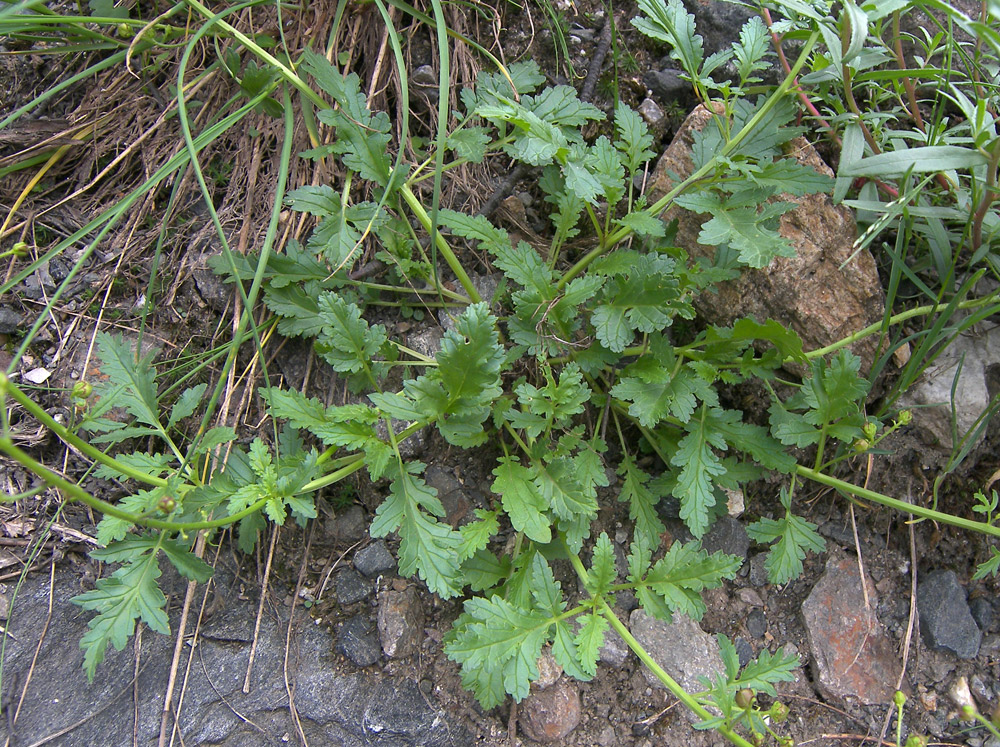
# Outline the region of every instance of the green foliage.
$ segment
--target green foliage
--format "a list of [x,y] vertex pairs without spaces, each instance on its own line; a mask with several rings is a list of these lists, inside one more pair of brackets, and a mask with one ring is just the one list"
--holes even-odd
[[764,518],[747,527],[747,532],[752,540],[762,543],[774,543],[774,547],[770,550],[765,564],[770,582],[776,584],[783,584],[799,576],[802,571],[802,562],[806,551],[821,552],[825,549],[825,542],[816,531],[816,525],[791,513],[791,494],[783,488],[781,492],[781,503],[785,510],[785,516],[779,520]]

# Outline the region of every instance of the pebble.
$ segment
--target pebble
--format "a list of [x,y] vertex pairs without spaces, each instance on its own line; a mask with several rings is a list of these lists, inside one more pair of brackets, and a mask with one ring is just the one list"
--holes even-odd
[[739,658],[739,667],[744,667],[755,658],[754,651],[751,645],[746,639],[739,635],[733,642],[735,648]]
[[520,714],[519,719],[522,730],[527,737],[541,743],[559,743],[579,725],[581,717],[581,706],[579,692],[575,684],[564,679],[545,689],[533,692],[524,700],[519,709]]
[[550,652],[544,650],[536,662],[539,674],[538,678],[531,684],[539,690],[545,689],[555,684],[563,672],[562,668],[556,661]]
[[342,624],[338,630],[336,646],[339,651],[358,667],[365,667],[375,664],[380,659],[381,649],[376,628],[365,614],[359,614],[352,617]]
[[754,638],[763,638],[768,629],[768,623],[765,615],[762,609],[758,608],[754,608],[749,613],[746,620],[746,626],[748,634]]
[[661,108],[650,98],[646,98],[640,104],[638,108],[638,112],[650,127],[655,127],[661,123],[664,118],[664,114]]
[[419,596],[415,588],[410,587],[403,591],[383,591],[378,594],[378,605],[377,626],[382,650],[388,658],[405,658],[416,654],[419,650],[423,632],[424,614]]
[[357,552],[354,557],[354,567],[366,577],[372,578],[392,570],[396,567],[396,563],[384,540],[377,540]]
[[966,593],[952,570],[937,570],[924,575],[917,588],[917,603],[921,629],[929,645],[933,648],[948,651],[963,659],[972,659],[978,654],[982,637],[981,631],[973,617],[966,599]]
[[992,604],[988,598],[984,597],[976,597],[969,602],[969,608],[973,618],[982,632],[984,633],[988,632],[992,625],[994,617],[994,609]]
[[599,651],[600,661],[617,669],[621,669],[625,664],[631,653],[630,649],[618,633],[612,629],[608,629],[605,633],[604,642]]
[[361,576],[354,570],[350,568],[346,568],[337,575],[336,590],[337,602],[342,605],[348,605],[356,603],[368,597],[372,591],[372,583]]
[[767,558],[767,553],[758,553],[750,559],[749,581],[752,586],[757,587],[762,587],[768,585],[768,573],[765,565]]
[[750,588],[743,588],[738,591],[738,598],[749,606],[752,607],[764,607],[764,602],[761,596],[757,590]]
[[340,510],[324,524],[324,532],[327,538],[335,542],[347,544],[352,544],[359,541],[365,536],[368,524],[362,507],[355,504]]
[[0,307],[0,334],[12,334],[18,330],[22,323],[22,316],[9,307]]
[[653,95],[661,101],[668,102],[690,96],[691,84],[681,78],[679,71],[672,69],[663,69],[663,70],[647,72],[643,77],[643,81]]
[[598,744],[602,747],[612,747],[617,744],[617,737],[614,728],[610,726],[606,726],[602,731],[598,737]]
[[718,519],[702,540],[702,547],[710,553],[720,552],[746,559],[750,544],[750,539],[742,523],[736,519],[729,516],[723,516]]

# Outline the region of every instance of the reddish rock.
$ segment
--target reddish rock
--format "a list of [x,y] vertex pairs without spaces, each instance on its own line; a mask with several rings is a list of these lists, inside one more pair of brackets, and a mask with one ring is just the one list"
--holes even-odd
[[574,684],[566,680],[561,680],[546,689],[533,692],[521,703],[519,721],[525,735],[535,741],[545,743],[555,743],[563,739],[578,726],[581,718],[581,708],[579,692]]
[[[828,560],[826,571],[801,607],[820,690],[828,698],[853,697],[868,705],[883,705],[891,702],[901,667],[901,663],[889,638],[876,616],[877,597],[874,585],[866,576],[864,582],[868,589],[868,609],[866,605],[857,559],[837,553]],[[910,692],[909,684],[904,681],[903,692]]]
[[[738,279],[717,285],[718,293],[707,292],[694,302],[701,317],[713,324],[728,324],[747,315],[761,322],[772,318],[798,333],[807,351],[825,346],[883,318],[884,296],[873,257],[867,250],[855,253],[853,244],[858,232],[853,216],[845,206],[835,206],[827,194],[799,196],[781,195],[777,198],[799,206],[780,217],[779,233],[797,250],[795,258],[776,257],[766,269],[745,269]],[[674,185],[670,172],[683,179],[692,174],[692,132],[703,129],[713,116],[701,105],[690,114],[655,168],[648,191],[650,204],[663,197]],[[697,238],[708,217],[674,206],[662,213],[665,220],[678,219],[676,244],[686,250],[694,260],[712,261],[717,248],[700,244]],[[834,175],[812,146],[801,136],[788,143],[789,156],[825,175]],[[862,374],[871,366],[877,335],[850,346],[852,351],[862,358]]]

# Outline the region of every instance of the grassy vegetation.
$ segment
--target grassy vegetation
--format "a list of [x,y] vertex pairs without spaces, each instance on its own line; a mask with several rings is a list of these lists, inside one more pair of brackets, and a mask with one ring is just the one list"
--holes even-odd
[[[27,0],[0,7],[0,33],[8,49],[43,55],[68,71],[0,120],[26,144],[0,163],[0,177],[19,180],[0,230],[6,272],[0,298],[19,299],[26,280],[57,259],[70,267],[22,337],[9,340],[10,362],[0,380],[0,450],[60,493],[102,513],[94,558],[118,567],[76,602],[95,613],[84,641],[86,674],[93,678],[109,644],[121,649],[140,620],[159,633],[170,632],[158,579],[161,554],[191,581],[210,578],[204,547],[232,529],[243,552],[251,552],[267,525],[315,519],[318,493],[362,472],[388,486],[370,535],[399,537],[400,573],[420,576],[433,594],[467,600],[445,644],[466,685],[486,707],[526,697],[543,644],[572,677],[591,679],[605,633],[613,628],[678,699],[734,744],[787,743],[779,731],[785,705],[759,710],[755,696],[791,678],[795,657],[766,652],[742,669],[729,639],[719,638],[726,671],[699,693],[688,693],[641,648],[612,610],[612,594],[630,589],[651,616],[703,615],[702,591],[735,576],[738,558],[705,552],[698,541],[725,508],[724,493],[775,472],[784,475],[779,518],[759,517],[748,532],[771,549],[767,567],[774,584],[798,577],[806,552],[824,549],[815,526],[800,515],[799,495],[816,484],[914,516],[997,538],[1000,531],[985,490],[958,513],[939,510],[937,491],[968,455],[999,403],[996,397],[970,434],[961,434],[926,506],[855,485],[851,463],[912,422],[897,400],[956,338],[999,312],[998,281],[996,186],[1000,161],[995,74],[1000,38],[989,24],[939,2],[774,3],[748,22],[730,51],[708,56],[682,3],[641,0],[634,27],[669,51],[715,119],[700,137],[693,173],[651,205],[635,180],[657,155],[645,123],[625,101],[609,101],[610,116],[568,86],[552,86],[531,60],[500,62],[473,32],[473,11],[432,0],[428,14],[399,0],[325,7],[310,39],[288,38],[298,6],[251,1],[213,8],[192,0],[165,7],[52,7]],[[764,268],[795,249],[776,229],[788,195],[827,193],[852,208],[863,225],[855,249],[875,252],[888,280],[883,320],[816,351],[774,320],[748,319],[689,333],[695,297],[746,268]],[[163,324],[155,311],[176,288],[170,274],[186,250],[214,244],[211,268],[236,290],[229,317],[203,349],[149,344]],[[444,507],[402,445],[424,428],[435,428],[446,442],[492,459],[492,504],[459,530],[442,521]],[[543,247],[517,241],[461,200],[464,181],[486,164],[503,171],[513,161],[529,165],[550,221]],[[105,284],[84,294],[100,376],[92,376],[87,352],[76,385],[44,390],[19,377],[42,332],[97,266]],[[346,404],[330,405],[282,384],[269,363],[281,339],[302,337],[354,395]],[[590,532],[608,483],[605,467],[614,467],[632,523],[628,578],[618,582],[610,539]],[[47,139],[32,138],[31,122],[96,76],[119,92]],[[719,248],[717,263],[695,262],[660,216],[674,205],[707,215],[699,241]],[[800,122],[835,148],[835,180],[784,157]],[[449,319],[439,352],[432,358],[412,350],[385,319],[434,319],[443,310]],[[773,396],[767,422],[752,422],[719,394],[746,381],[758,381]],[[430,46],[439,78],[435,96],[411,97],[408,38]],[[109,305],[117,272],[131,262],[149,269],[148,282],[127,302],[142,311],[127,320]],[[15,414],[43,425],[73,452],[72,468],[20,439]],[[674,498],[695,541],[665,546],[657,505]],[[82,142],[95,151],[79,190],[62,195],[58,177],[71,171]],[[589,595],[568,600],[551,564],[570,563]],[[87,218],[43,240],[63,198]],[[866,376],[848,344],[876,337],[880,354]],[[116,500],[88,488],[94,476],[122,488]],[[260,396],[266,427],[247,428],[254,407],[251,391]],[[484,297],[479,279],[488,272],[501,276],[498,292]],[[656,456],[656,475],[639,466],[640,449]],[[994,548],[979,575],[996,574],[1000,554]],[[868,395],[877,379],[887,392],[869,410]],[[761,74],[779,65],[782,82],[767,87]],[[891,359],[906,348],[910,358],[891,376]],[[60,402],[72,405],[69,422],[52,414]],[[547,3],[541,6],[558,30],[563,18]],[[808,373],[800,381],[783,370],[792,363]]]

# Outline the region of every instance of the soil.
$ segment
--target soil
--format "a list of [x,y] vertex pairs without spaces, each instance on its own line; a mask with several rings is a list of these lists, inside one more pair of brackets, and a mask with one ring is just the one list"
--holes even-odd
[[[168,351],[164,358],[206,351],[229,322],[230,292],[206,266],[219,247],[196,190],[190,182],[171,206],[167,189],[160,190],[90,254],[82,236],[71,259],[82,257],[82,270],[23,358],[22,371],[44,368],[53,372],[39,396],[49,411],[71,418],[68,388],[93,365],[92,336],[95,328],[119,330],[134,340],[149,291],[156,293],[143,340]],[[981,539],[927,523],[909,525],[903,516],[869,506],[851,506],[841,497],[818,489],[796,504],[799,513],[819,525],[830,546],[860,554],[879,594],[877,614],[896,646],[909,645],[905,671],[913,693],[905,715],[908,732],[931,735],[936,743],[981,745],[989,735],[960,722],[946,691],[959,675],[983,683],[981,709],[992,711],[1000,691],[1000,639],[996,622],[986,630],[979,657],[966,662],[928,648],[911,622],[911,574],[942,568],[954,569],[973,597],[997,598],[997,581],[969,582],[976,565],[989,555]],[[778,688],[792,715],[782,730],[800,743],[859,745],[883,735],[893,744],[895,729],[890,704],[868,707],[820,695],[800,609],[825,567],[826,555],[807,555],[803,575],[781,588],[762,582],[752,570],[759,547],[754,547],[738,578],[707,594],[703,630],[746,640],[755,651],[794,647],[803,661],[794,681]],[[159,104],[146,113],[132,102],[129,122],[107,122],[84,153],[58,164],[44,190],[31,193],[18,215],[38,215],[23,224],[21,235],[39,248],[74,231],[134,186],[180,142],[175,124],[156,125]],[[343,541],[336,533],[337,518],[351,503],[362,506],[369,521],[382,500],[384,486],[358,479],[349,488],[320,494],[321,517],[305,529],[290,524],[280,533],[268,594],[278,604],[290,605],[297,588],[314,624],[333,630],[357,611],[372,609],[374,596],[350,606],[338,605],[329,587],[331,572],[349,561],[368,539]],[[697,732],[669,693],[650,687],[635,656],[618,668],[602,664],[594,681],[579,684],[583,718],[561,745],[719,745],[723,740],[713,732]],[[213,198],[227,232],[240,251],[262,240],[273,181],[278,125],[261,114],[241,133],[229,133],[211,146],[202,161],[215,169]],[[433,699],[482,746],[533,744],[514,729],[510,703],[485,713],[461,685],[457,667],[444,656],[441,640],[460,611],[460,600],[442,601],[418,584],[426,616],[426,640],[418,657],[380,662],[366,671],[429,684]],[[567,25],[570,59],[555,52],[554,35],[538,5],[504,5],[497,45],[506,60],[536,59],[550,81],[583,85],[608,12],[597,0],[555,4]],[[912,431],[902,431],[874,462],[852,464],[851,480],[926,503],[941,463]],[[488,447],[462,452],[430,432],[418,440],[418,458],[458,481],[462,498],[450,517],[457,522],[488,500],[495,453]],[[71,503],[59,514],[62,531],[35,560],[20,556],[32,572],[47,568],[50,557],[83,588],[91,587],[100,568],[83,557],[97,517]],[[642,72],[656,68],[663,53],[626,23],[635,13],[634,2],[615,5],[621,53],[618,59],[621,97],[635,108],[648,95]],[[348,396],[341,381],[303,343],[288,339],[270,361],[287,385],[331,401]],[[0,523],[15,556],[63,502],[53,490],[3,506]],[[10,93],[0,112],[6,114],[52,84],[51,71],[37,56],[0,57],[0,89]],[[95,110],[108,79],[85,80],[33,117],[36,131],[47,135],[65,121],[76,127]],[[996,453],[988,442],[947,482],[940,509],[967,512],[968,496],[998,468]],[[36,282],[0,301],[21,316],[23,331],[39,316],[47,295],[72,270],[68,262],[55,258]],[[14,410],[10,419],[23,448],[73,476],[84,473],[78,458]],[[497,161],[458,177],[448,199],[457,206],[477,208],[503,176],[508,164]],[[128,100],[162,101],[174,79],[165,73],[138,84],[119,78],[107,104],[123,108]],[[779,483],[767,480],[747,488],[746,517],[776,516]],[[611,485],[592,533],[614,535],[631,524]],[[684,99],[657,102],[667,115],[656,130],[661,150],[692,104]],[[415,32],[406,51],[413,69],[435,61],[427,30]],[[34,486],[33,475],[3,460],[3,490],[11,496]],[[232,406],[249,425],[256,422],[261,406],[252,388],[236,388]],[[436,328],[430,313],[423,321],[389,317],[381,321],[412,339]],[[199,95],[205,107],[235,93],[231,79],[216,75]],[[500,210],[498,218],[530,232],[543,228],[529,201],[523,217]],[[9,209],[29,175],[19,171],[0,187],[0,202]],[[128,148],[149,128],[151,139],[127,155],[111,180],[102,172],[114,154]],[[119,485],[86,477],[82,486],[113,502],[123,492]],[[252,585],[263,576],[262,557],[240,558],[239,575]],[[38,141],[25,126],[18,142],[0,140],[0,161]],[[494,43],[489,22],[469,16],[465,30],[488,46]],[[178,219],[162,250],[157,250],[159,218],[168,207]],[[768,625],[759,637],[747,628],[758,597]],[[291,184],[311,183],[311,166],[295,158]],[[568,566],[554,568],[570,597],[581,593]],[[594,102],[607,109],[610,73],[598,78]],[[330,659],[331,677],[358,671],[339,654]],[[6,366],[20,339],[13,333],[0,348],[0,365]],[[94,181],[97,185],[74,202],[52,208],[63,197]],[[681,522],[665,517],[674,540],[690,538]],[[156,288],[146,287],[154,252],[160,267]],[[359,72],[373,73],[379,63],[359,53]],[[462,57],[457,74],[471,80],[472,66]],[[527,179],[513,189],[530,197],[534,187]],[[403,583],[390,575],[380,580],[380,589]],[[752,395],[731,391],[728,395],[739,402]],[[364,48],[364,28],[358,27],[355,37]],[[14,579],[20,571],[12,567],[2,579]],[[236,368],[253,365],[248,355]],[[331,8],[315,11],[328,19]],[[630,600],[621,599],[625,618]]]

